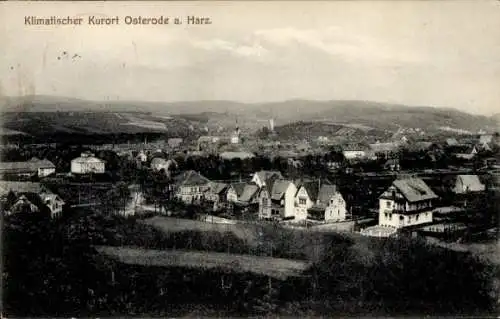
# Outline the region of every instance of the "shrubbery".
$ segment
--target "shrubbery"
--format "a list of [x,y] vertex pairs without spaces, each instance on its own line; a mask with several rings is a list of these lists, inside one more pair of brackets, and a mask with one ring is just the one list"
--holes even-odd
[[165,234],[129,219],[111,216],[78,215],[53,223],[34,215],[22,216],[6,217],[4,243],[4,312],[12,316],[111,316],[124,315],[163,316],[179,316],[193,313],[199,316],[274,315],[303,316],[335,315],[476,314],[494,311],[497,298],[491,281],[499,274],[497,268],[479,261],[470,255],[436,248],[408,239],[374,241],[367,238],[354,238],[338,235],[319,235],[275,229],[271,226],[262,230],[262,242],[274,242],[273,255],[301,256],[315,262],[301,277],[280,281],[248,273],[239,273],[218,269],[207,270],[176,268],[162,268],[122,265],[96,254],[91,245],[132,245],[160,249],[191,249],[258,254],[257,248],[248,246],[232,234],[185,232]]

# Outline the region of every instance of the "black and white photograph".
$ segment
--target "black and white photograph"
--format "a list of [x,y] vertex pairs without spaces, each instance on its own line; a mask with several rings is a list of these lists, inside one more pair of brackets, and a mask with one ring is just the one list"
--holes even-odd
[[350,317],[407,318],[498,318],[500,305],[500,1],[384,1],[81,1],[7,1],[0,3],[0,133],[1,318],[237,318],[343,318]]

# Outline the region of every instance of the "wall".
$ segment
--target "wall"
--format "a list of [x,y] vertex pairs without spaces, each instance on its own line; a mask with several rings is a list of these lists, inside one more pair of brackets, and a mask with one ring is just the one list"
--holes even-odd
[[38,176],[40,177],[44,177],[49,175],[55,173],[55,168],[39,168],[38,171]]
[[[314,203],[311,200],[305,188],[301,187],[295,197],[294,202],[294,210],[295,220],[303,220],[307,219],[307,210],[311,207],[312,207]],[[300,204],[299,198],[303,198],[307,199],[305,204]]]
[[327,207],[325,211],[325,221],[331,222],[334,221],[344,221],[346,218],[346,205],[345,201],[340,193],[337,193],[336,195],[332,197],[333,201],[332,205],[330,200]]
[[[266,191],[262,191],[259,196],[259,218],[263,219],[264,218],[270,218],[271,216],[271,204],[268,192]],[[263,200],[266,199],[267,201],[267,205],[263,206]]]
[[297,190],[296,186],[292,183],[290,183],[285,193],[284,198],[284,208],[282,217],[286,218],[287,217],[294,216],[294,212],[295,212],[294,208],[295,196]]
[[231,187],[231,189],[230,187],[227,193],[227,201],[230,202],[236,202],[237,200],[237,194],[235,190]]

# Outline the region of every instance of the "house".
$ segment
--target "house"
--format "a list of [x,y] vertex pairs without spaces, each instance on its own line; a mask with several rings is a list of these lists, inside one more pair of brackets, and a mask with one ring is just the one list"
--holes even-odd
[[390,159],[385,162],[384,167],[385,170],[395,171],[399,171],[400,169],[400,164],[398,159]]
[[243,191],[238,198],[238,200],[235,204],[242,206],[246,206],[259,203],[258,202],[258,198],[257,197],[259,189],[257,185],[253,184],[249,184],[247,183],[244,188]]
[[10,204],[6,204],[4,207],[4,211],[6,215],[9,215],[22,213],[26,214],[27,213],[39,213],[43,206],[39,203],[41,202],[35,198],[37,197],[32,196],[33,194],[23,194],[18,197]]
[[105,161],[102,160],[96,157],[91,153],[82,153],[81,156],[71,160],[71,173],[76,174],[87,174],[91,173],[96,174],[101,174],[105,172]]
[[447,146],[456,146],[458,145],[458,141],[454,138],[447,138],[445,142]]
[[148,158],[147,154],[143,151],[145,150],[142,150],[137,154],[136,159],[139,163],[143,163],[147,162]]
[[317,142],[320,143],[328,143],[329,139],[327,136],[320,136],[317,138]]
[[387,143],[383,143],[377,142],[379,143],[370,144],[370,149],[374,152],[376,156],[384,156],[386,157],[393,153],[397,152],[400,146],[399,143],[393,143],[389,142]]
[[62,216],[63,208],[65,204],[65,201],[63,200],[57,195],[50,192],[43,192],[39,194],[39,195],[45,205],[50,209],[52,219],[53,218],[58,218]]
[[227,192],[226,199],[229,203],[233,203],[237,202],[243,191],[246,184],[245,182],[240,182],[238,183],[231,183],[228,188]]
[[238,127],[236,127],[235,131],[233,133],[230,138],[231,145],[232,144],[236,144],[240,143],[240,131]]
[[478,152],[478,148],[474,145],[465,145],[461,146],[457,146],[453,148],[453,153],[455,157],[468,160],[472,159]]
[[341,221],[346,220],[347,217],[346,204],[345,200],[337,189],[336,185],[325,183],[321,184],[320,180],[317,181],[305,182],[299,188],[295,196],[295,220],[304,220],[308,218],[310,219],[328,222]]
[[301,142],[295,145],[295,150],[297,150],[299,152],[307,152],[311,150],[311,148],[310,144],[306,141],[305,142]]
[[227,199],[228,203],[235,205],[244,206],[257,203],[257,197],[259,189],[258,186],[252,183],[241,182],[239,183],[232,183],[229,187],[227,193]]
[[204,147],[211,146],[214,144],[219,143],[220,139],[220,137],[216,136],[200,136],[197,141],[198,148],[199,150],[202,146]]
[[493,135],[491,134],[483,134],[485,135],[480,135],[479,140],[479,144],[483,145],[484,144],[489,144],[493,142]]
[[153,158],[150,165],[153,170],[153,171],[158,172],[163,170],[166,174],[170,176],[171,172],[177,167],[177,164],[175,160],[169,159],[167,160],[163,158],[157,157]]
[[178,175],[173,178],[175,187],[174,191],[175,193],[175,197],[181,200],[186,204],[190,204],[204,200],[207,192],[210,188],[211,181],[197,172],[190,170],[182,173]]
[[456,194],[465,194],[481,192],[485,191],[485,186],[479,179],[478,175],[458,175],[456,178],[455,183],[452,190]]
[[432,150],[430,149],[437,146],[437,145],[431,142],[422,141],[418,141],[407,145],[406,149],[413,152],[418,152]]
[[45,159],[41,160],[35,157],[30,160],[22,162],[0,162],[0,175],[33,176],[44,177],[55,173],[55,165],[51,162]]
[[220,208],[225,206],[227,202],[226,196],[227,190],[229,185],[225,183],[214,182],[210,182],[209,189],[206,193],[206,200],[212,202],[213,202],[213,210],[215,211],[219,209]]
[[341,168],[342,164],[342,162],[340,161],[331,160],[327,162],[326,165],[329,171],[335,171]]
[[248,152],[238,151],[240,152],[235,152],[227,151],[229,152],[224,152],[220,154],[220,157],[224,160],[230,160],[238,158],[241,159],[249,159],[255,157],[254,154]]
[[295,169],[303,167],[303,165],[302,161],[291,158],[288,158],[287,161],[288,166],[290,167],[297,168]]
[[12,202],[8,204],[5,210],[7,214],[15,212],[17,208],[23,207],[24,208],[31,212],[39,212],[45,210],[54,218],[60,217],[65,203],[58,195],[54,194],[39,183],[24,182],[0,181],[0,197],[4,203],[7,201],[10,194]]
[[294,207],[295,195],[297,191],[297,188],[294,183],[288,180],[279,179],[269,184],[264,185],[259,194],[259,219],[283,219],[294,218],[295,211]]
[[210,182],[209,188],[207,192],[205,197],[207,201],[215,202],[219,203],[223,203],[227,201],[226,196],[227,190],[229,186],[229,185],[225,183],[215,182]]
[[252,182],[254,183],[260,188],[266,185],[266,181],[267,182],[272,179],[283,179],[281,172],[277,171],[268,171],[262,170],[260,171],[255,173],[251,181]]
[[176,148],[180,147],[183,141],[183,139],[181,138],[169,138],[167,141],[168,146],[171,148]]
[[342,147],[342,153],[345,159],[349,160],[354,159],[360,159],[366,157],[367,153],[367,148],[364,146],[360,144],[349,144]]
[[391,227],[395,229],[400,229],[406,227],[433,222],[433,203],[438,197],[429,187],[424,181],[418,178],[408,177],[407,178],[397,179],[391,185],[379,198],[379,226]]

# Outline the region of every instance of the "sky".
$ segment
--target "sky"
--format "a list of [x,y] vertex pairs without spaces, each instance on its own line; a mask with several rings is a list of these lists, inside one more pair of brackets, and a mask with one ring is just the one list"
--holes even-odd
[[[254,2],[250,1],[228,2],[70,2],[0,2],[0,42],[4,48],[0,61],[0,95],[8,96],[29,95],[52,95],[97,100],[187,101],[194,100],[229,100],[254,103],[295,99],[334,100],[367,100],[419,106],[451,107],[471,113],[489,115],[500,112],[500,1],[388,1]],[[32,16],[84,17],[84,26],[26,26],[24,16]],[[181,25],[125,25],[124,17],[179,17],[185,22]],[[87,26],[88,16],[104,17],[120,16],[121,24],[113,26]],[[186,25],[186,16],[210,17],[211,25]]]

